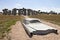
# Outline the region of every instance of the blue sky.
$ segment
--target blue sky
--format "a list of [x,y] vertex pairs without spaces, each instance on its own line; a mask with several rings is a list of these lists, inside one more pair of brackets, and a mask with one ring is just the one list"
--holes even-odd
[[45,11],[50,12],[48,11],[52,10],[56,12],[60,12],[60,0],[0,0],[0,11],[2,11],[2,9],[6,8],[10,9],[17,8],[23,8],[23,7],[32,9],[37,10]]

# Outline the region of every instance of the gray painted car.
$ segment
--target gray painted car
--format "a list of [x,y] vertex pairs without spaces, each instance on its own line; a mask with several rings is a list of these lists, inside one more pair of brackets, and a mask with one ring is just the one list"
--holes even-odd
[[25,18],[22,23],[23,26],[25,30],[29,36],[30,37],[32,37],[34,35],[43,35],[51,33],[59,34],[57,32],[57,29],[47,25],[42,23],[41,21],[40,23],[40,19],[34,18]]

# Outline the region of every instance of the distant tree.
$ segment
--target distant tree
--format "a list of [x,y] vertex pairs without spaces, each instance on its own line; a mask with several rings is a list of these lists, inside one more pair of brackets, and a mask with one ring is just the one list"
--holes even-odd
[[40,10],[38,10],[38,14],[40,14]]
[[59,14],[60,16],[60,13],[58,13]]
[[58,14],[56,12],[52,11],[50,11],[49,14]]

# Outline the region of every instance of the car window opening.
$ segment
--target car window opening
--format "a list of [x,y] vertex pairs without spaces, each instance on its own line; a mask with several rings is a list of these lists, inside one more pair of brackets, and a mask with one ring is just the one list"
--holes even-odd
[[40,21],[36,20],[31,20],[30,23],[42,23]]

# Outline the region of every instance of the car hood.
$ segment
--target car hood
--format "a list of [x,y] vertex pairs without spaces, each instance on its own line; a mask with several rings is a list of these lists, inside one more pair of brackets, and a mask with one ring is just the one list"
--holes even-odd
[[35,30],[45,30],[52,29],[56,29],[52,27],[42,23],[30,23],[32,24],[28,24],[27,26]]

